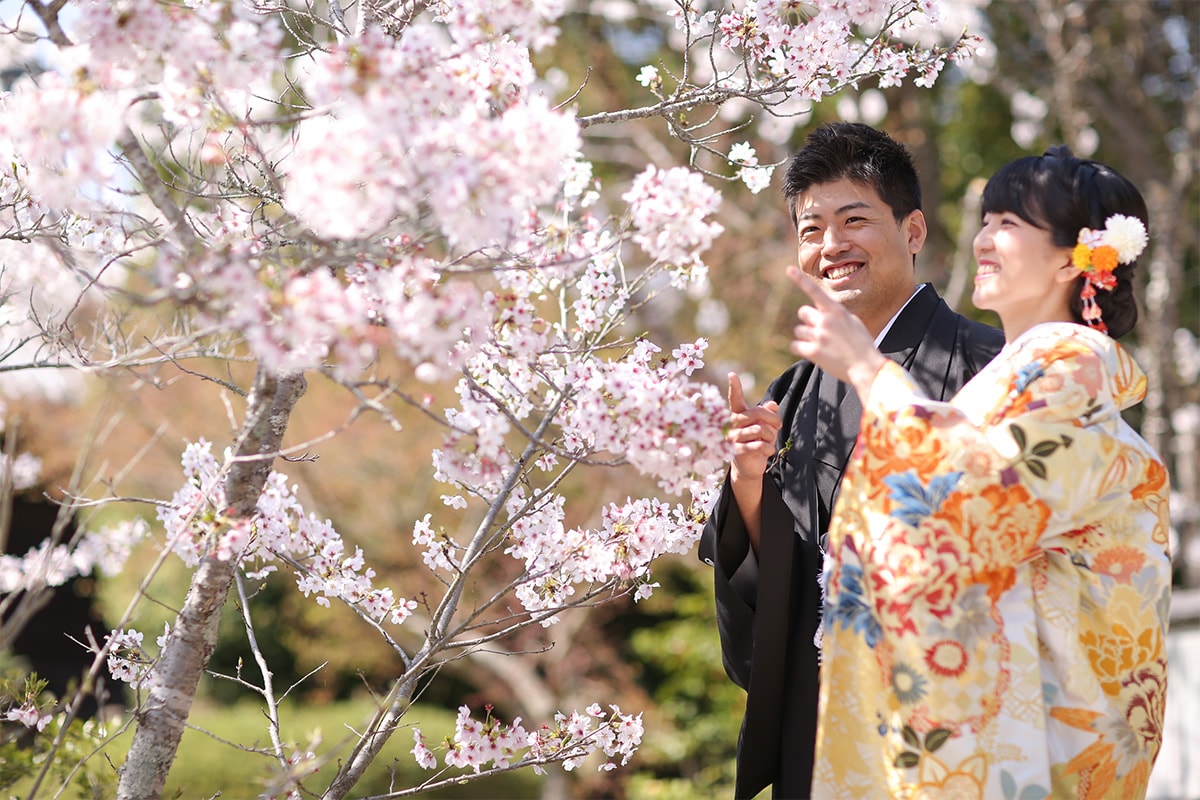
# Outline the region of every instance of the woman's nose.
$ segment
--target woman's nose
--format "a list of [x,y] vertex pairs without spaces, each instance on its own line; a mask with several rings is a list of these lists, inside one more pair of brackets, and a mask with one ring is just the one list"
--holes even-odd
[[991,246],[991,233],[986,225],[978,231],[973,239],[973,252],[977,255]]

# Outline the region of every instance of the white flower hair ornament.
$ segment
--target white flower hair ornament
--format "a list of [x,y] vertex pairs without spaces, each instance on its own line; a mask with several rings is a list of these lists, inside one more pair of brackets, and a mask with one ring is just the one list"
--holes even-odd
[[1073,264],[1086,278],[1080,294],[1083,301],[1082,316],[1089,326],[1107,335],[1108,329],[1102,319],[1101,310],[1095,300],[1097,288],[1112,292],[1118,282],[1113,272],[1119,265],[1132,263],[1145,249],[1148,239],[1146,228],[1141,220],[1132,216],[1115,214],[1107,218],[1104,230],[1081,229],[1072,256]]

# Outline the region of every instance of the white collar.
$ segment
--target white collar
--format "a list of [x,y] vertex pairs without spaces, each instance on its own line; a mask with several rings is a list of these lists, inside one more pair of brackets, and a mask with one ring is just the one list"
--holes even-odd
[[886,335],[902,312],[917,294],[923,289],[926,284],[919,284],[916,288],[912,295],[888,322],[874,341],[874,347],[879,348]]

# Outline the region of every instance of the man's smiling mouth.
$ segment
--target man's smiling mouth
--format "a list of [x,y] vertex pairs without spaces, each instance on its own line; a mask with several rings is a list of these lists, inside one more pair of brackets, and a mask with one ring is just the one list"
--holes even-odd
[[829,280],[838,280],[848,277],[861,269],[863,265],[859,263],[843,264],[832,267],[822,271],[822,278]]

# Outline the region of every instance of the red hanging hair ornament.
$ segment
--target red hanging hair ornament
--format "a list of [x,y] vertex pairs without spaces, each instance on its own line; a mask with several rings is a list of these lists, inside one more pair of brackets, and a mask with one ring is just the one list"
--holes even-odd
[[1103,322],[1101,309],[1095,300],[1096,294],[1096,286],[1089,276],[1085,281],[1081,291],[1082,307],[1081,314],[1086,324],[1102,333],[1108,334],[1107,325]]

